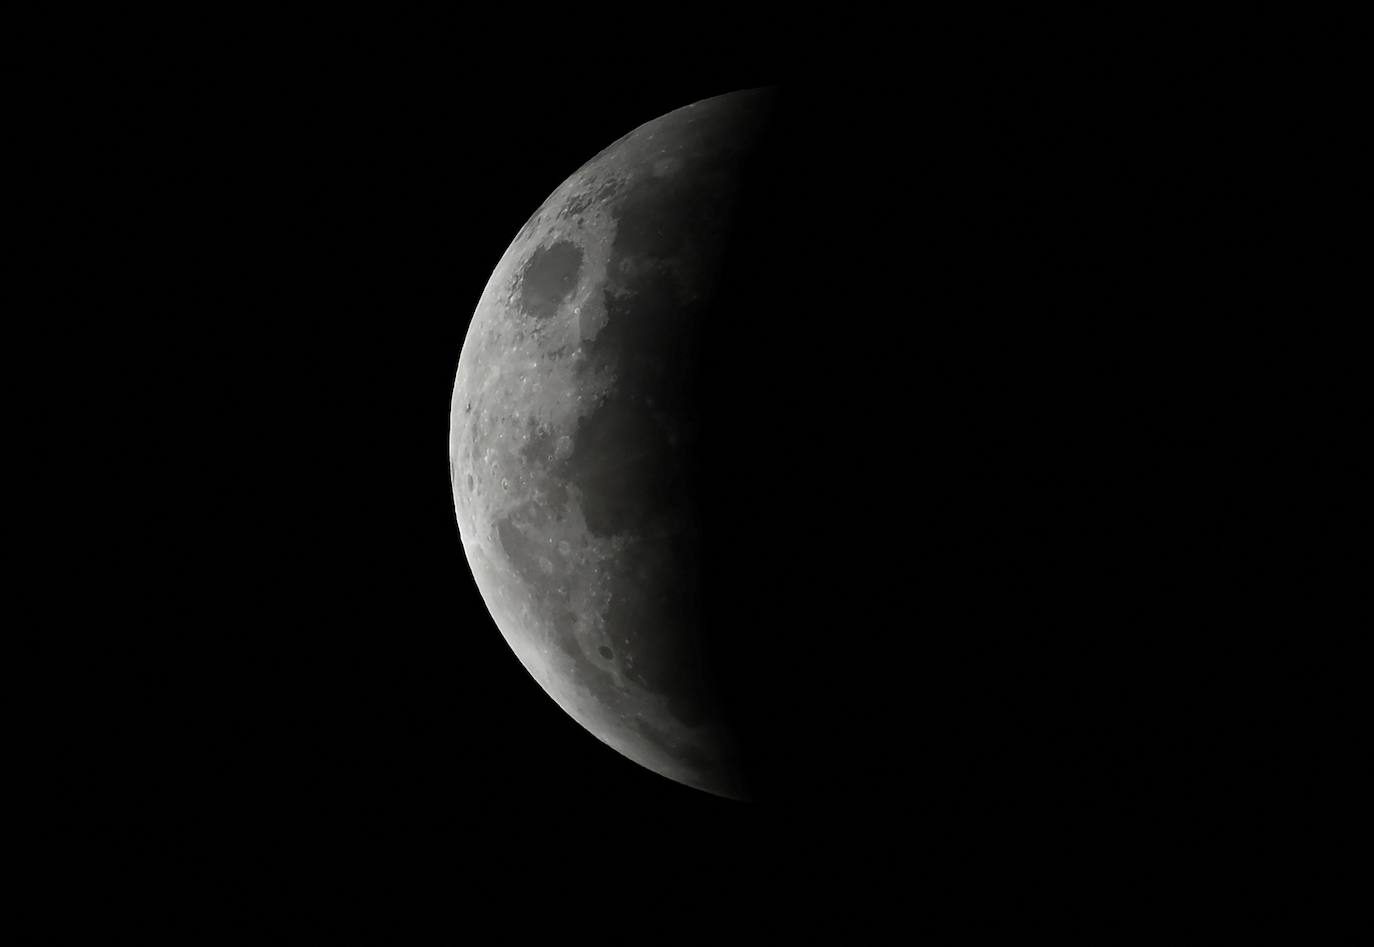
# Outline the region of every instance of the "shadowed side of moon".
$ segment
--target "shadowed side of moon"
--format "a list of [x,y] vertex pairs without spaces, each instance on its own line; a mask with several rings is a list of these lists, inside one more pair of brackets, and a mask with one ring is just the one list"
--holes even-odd
[[497,266],[476,309],[460,358],[451,412],[450,457],[458,524],[478,587],[504,637],[527,669],[556,702],[590,732],[632,760],[679,782],[725,796],[745,795],[729,723],[716,699],[702,646],[702,540],[693,482],[702,440],[697,400],[698,356],[745,163],[769,111],[769,94],[755,91],[723,96],[677,110],[635,130],[604,150],[560,186],[522,228]]

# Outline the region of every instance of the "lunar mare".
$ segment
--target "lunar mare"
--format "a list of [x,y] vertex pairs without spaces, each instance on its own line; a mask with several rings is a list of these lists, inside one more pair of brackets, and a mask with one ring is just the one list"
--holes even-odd
[[743,159],[749,154],[768,101],[766,92],[750,91],[710,99],[669,113],[622,137],[567,179],[525,224],[497,264],[477,305],[460,357],[451,409],[450,462],[458,527],[479,590],[499,629],[525,668],[565,712],[618,752],[671,779],[721,795],[742,796],[729,727],[716,707],[701,645],[698,585],[701,549],[690,479],[699,428],[692,397],[694,361],[729,227]]

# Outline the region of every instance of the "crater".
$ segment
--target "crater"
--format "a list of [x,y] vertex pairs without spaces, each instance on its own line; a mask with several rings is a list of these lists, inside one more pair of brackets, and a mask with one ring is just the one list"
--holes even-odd
[[593,199],[592,195],[586,192],[577,194],[570,198],[559,216],[563,219],[579,216],[590,207]]
[[536,419],[530,417],[527,421],[527,435],[525,444],[520,448],[521,455],[529,465],[542,466],[550,462],[553,458],[555,449],[553,432],[547,427],[540,425]]
[[598,651],[603,658],[609,661],[613,659],[615,653],[609,647],[602,646],[597,649]]
[[572,293],[578,284],[583,255],[581,248],[570,242],[560,241],[537,249],[530,255],[521,272],[520,306],[525,313],[537,319],[547,319],[553,316],[559,307]]

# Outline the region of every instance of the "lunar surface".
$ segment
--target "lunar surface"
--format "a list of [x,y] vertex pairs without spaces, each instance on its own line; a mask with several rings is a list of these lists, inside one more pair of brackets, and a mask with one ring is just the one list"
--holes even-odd
[[699,102],[646,123],[608,147],[564,182],[520,230],[494,270],[476,309],[460,357],[451,409],[450,462],[458,526],[476,583],[502,635],[539,685],[589,732],[627,757],[669,778],[719,795],[744,796],[728,721],[715,700],[702,643],[699,587],[701,545],[691,481],[700,421],[693,404],[695,352],[714,289],[740,185],[740,168],[757,138],[769,93],[749,90]]

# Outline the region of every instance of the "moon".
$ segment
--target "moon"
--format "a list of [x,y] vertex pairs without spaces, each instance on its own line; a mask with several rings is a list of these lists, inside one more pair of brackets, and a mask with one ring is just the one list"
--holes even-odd
[[512,240],[481,294],[460,355],[451,406],[450,469],[458,527],[475,582],[498,628],[522,664],[549,696],[591,734],[641,766],[686,785],[726,797],[745,798],[736,738],[715,694],[701,633],[702,540],[692,482],[701,425],[694,398],[696,356],[741,188],[741,168],[755,146],[771,98],[766,90],[749,90],[700,101],[642,125],[604,149],[554,191]]

